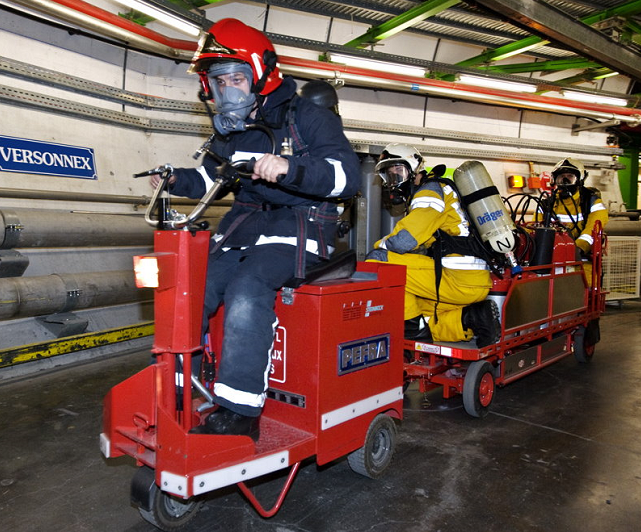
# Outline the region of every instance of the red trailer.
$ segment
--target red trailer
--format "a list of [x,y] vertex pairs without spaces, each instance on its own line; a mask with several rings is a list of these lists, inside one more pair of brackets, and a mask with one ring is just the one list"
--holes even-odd
[[493,274],[493,287],[489,297],[495,299],[501,312],[501,338],[497,343],[480,349],[472,342],[446,343],[429,343],[405,340],[405,387],[417,380],[420,391],[425,392],[441,387],[445,399],[461,394],[466,412],[475,418],[486,415],[495,393],[496,389],[553,363],[573,353],[578,362],[585,363],[591,359],[598,337],[598,320],[605,308],[605,295],[601,287],[601,265],[604,246],[604,238],[600,224],[593,233],[592,262],[593,266],[590,283],[585,278],[581,261],[576,259],[574,241],[560,226],[555,234],[552,264],[526,267],[516,274],[508,268],[500,278]]

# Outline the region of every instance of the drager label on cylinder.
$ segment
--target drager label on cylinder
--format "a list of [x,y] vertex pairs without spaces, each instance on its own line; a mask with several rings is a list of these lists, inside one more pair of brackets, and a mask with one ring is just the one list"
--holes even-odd
[[345,343],[339,345],[338,354],[338,374],[342,375],[389,361],[389,345],[390,341],[389,334],[377,336]]
[[0,171],[25,173],[87,179],[97,179],[94,153],[93,149],[12,137],[0,135]]
[[494,221],[503,216],[504,212],[501,210],[497,210],[492,212],[486,212],[482,215],[476,217],[479,226],[491,221]]

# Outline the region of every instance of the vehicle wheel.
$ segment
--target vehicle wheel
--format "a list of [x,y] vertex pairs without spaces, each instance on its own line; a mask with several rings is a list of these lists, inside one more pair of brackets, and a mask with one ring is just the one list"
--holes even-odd
[[474,361],[469,366],[466,373],[463,385],[463,404],[466,411],[469,415],[479,418],[485,417],[489,411],[489,407],[494,397],[496,389],[492,365],[486,361]]
[[585,327],[580,325],[574,334],[573,343],[573,348],[575,359],[580,363],[589,363],[593,356],[595,349],[595,344],[589,342],[588,338],[589,334]]
[[196,515],[202,504],[202,500],[186,500],[176,497],[164,492],[154,485],[151,501],[151,507],[149,511],[139,508],[139,512],[144,519],[158,528],[164,531],[172,531],[183,530],[190,522],[192,518]]
[[373,479],[379,477],[390,464],[394,453],[396,440],[396,426],[392,418],[384,414],[380,414],[373,419],[368,429],[364,445],[359,449],[348,455],[348,463],[353,471],[360,474]]

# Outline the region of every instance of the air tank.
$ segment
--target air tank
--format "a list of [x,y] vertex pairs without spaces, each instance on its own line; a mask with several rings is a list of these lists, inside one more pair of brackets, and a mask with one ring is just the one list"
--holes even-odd
[[516,228],[505,208],[499,192],[483,164],[478,161],[466,161],[454,171],[453,179],[461,195],[461,201],[466,208],[470,219],[477,229],[482,240],[488,244],[494,251],[505,255],[513,269],[519,267],[513,253],[516,243],[515,232]]

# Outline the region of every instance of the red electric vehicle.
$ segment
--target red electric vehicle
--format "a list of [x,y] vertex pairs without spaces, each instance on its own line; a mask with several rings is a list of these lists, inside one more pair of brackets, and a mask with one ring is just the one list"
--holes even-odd
[[[261,516],[268,517],[277,513],[303,459],[313,456],[320,465],[346,455],[353,471],[374,478],[380,475],[390,463],[395,445],[396,421],[402,418],[403,390],[403,302],[405,267],[356,262],[352,252],[309,274],[315,280],[301,286],[282,288],[277,301],[278,328],[273,353],[268,396],[260,422],[260,438],[256,443],[247,436],[189,434],[189,430],[211,409],[211,387],[222,331],[221,311],[211,320],[209,345],[201,345],[201,324],[210,233],[194,223],[226,180],[233,179],[234,169],[222,161],[215,185],[189,216],[177,214],[161,201],[163,189],[171,170],[163,167],[141,174],[161,173],[162,179],[151,200],[146,217],[156,227],[154,253],[135,258],[136,279],[146,277],[144,286],[155,286],[155,362],[110,390],[105,399],[101,448],[105,457],[132,456],[140,466],[132,482],[132,499],[145,519],[164,531],[185,528],[201,503],[199,495],[236,483]],[[291,469],[275,505],[265,510],[244,482],[285,468]],[[192,372],[192,355],[203,353],[210,366],[205,372]],[[159,214],[156,220],[151,217],[155,209]]]

